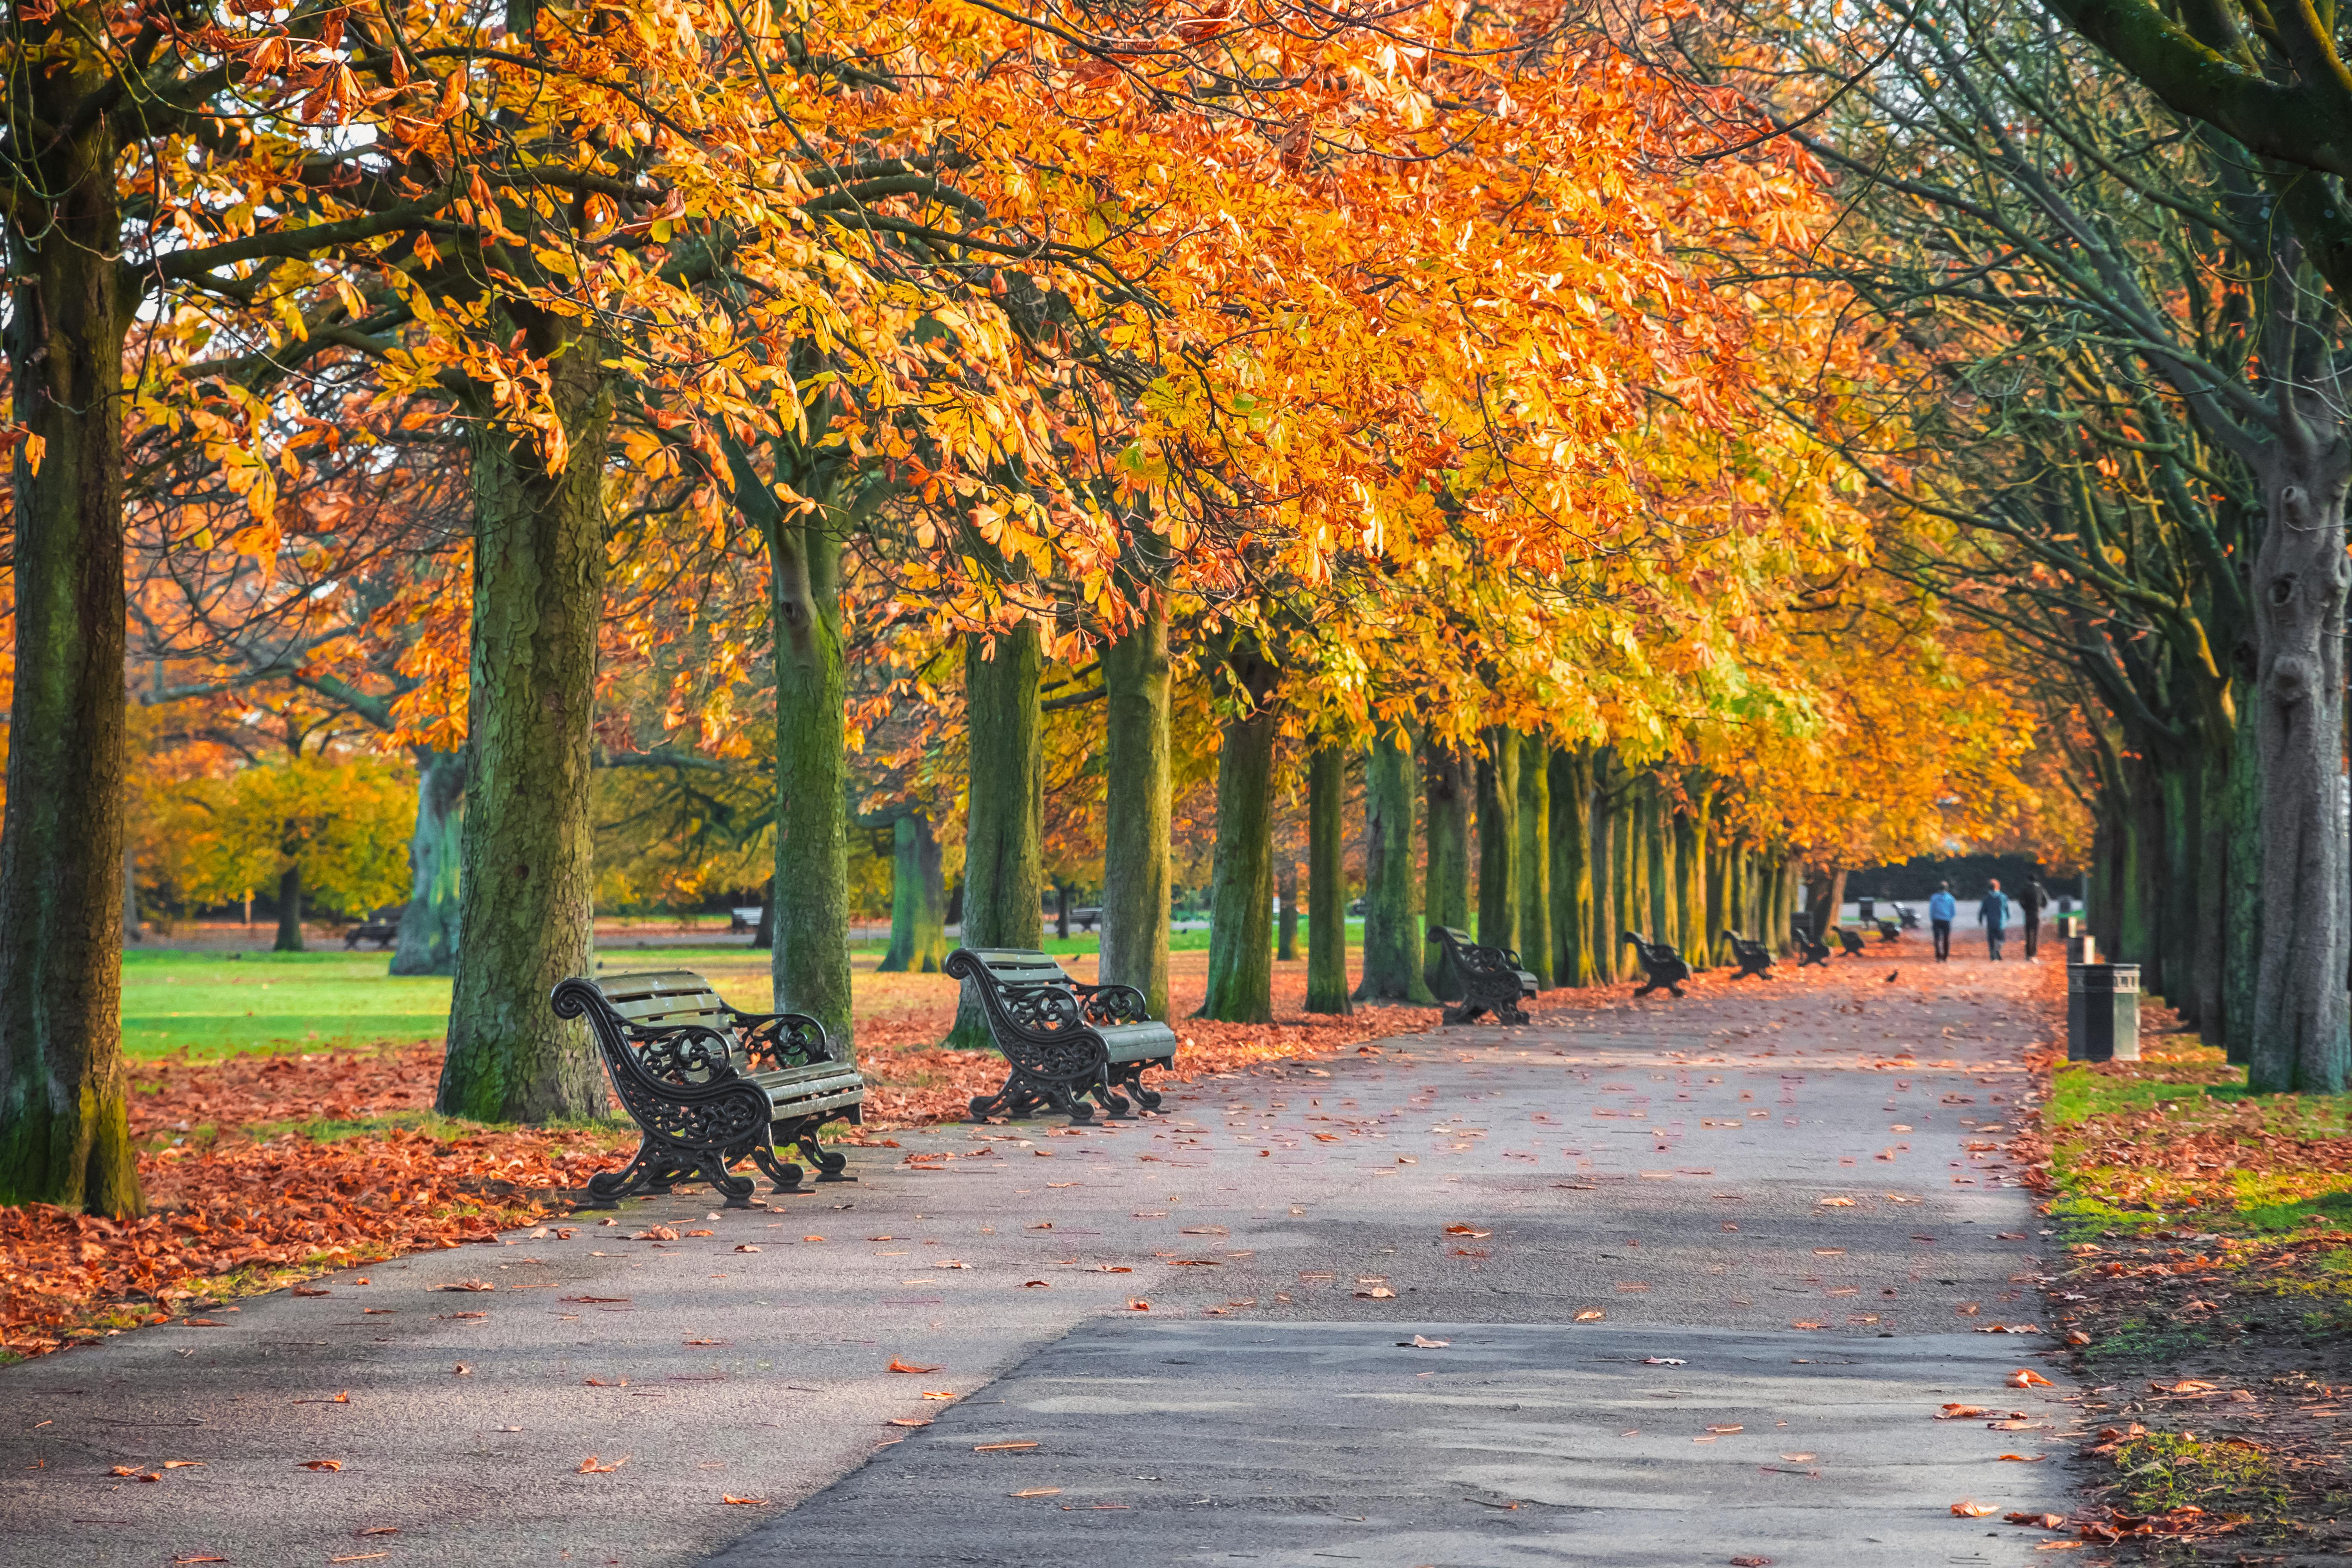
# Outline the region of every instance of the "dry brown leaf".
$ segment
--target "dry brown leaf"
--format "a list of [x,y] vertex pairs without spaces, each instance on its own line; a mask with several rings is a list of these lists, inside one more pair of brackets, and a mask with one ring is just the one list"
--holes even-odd
[[2021,1368],[2011,1373],[2005,1381],[2010,1385],[2019,1387],[2050,1387],[2054,1386],[2049,1379],[2029,1369]]
[[584,1458],[574,1474],[612,1473],[627,1463],[630,1456],[625,1455],[620,1459],[609,1464],[601,1463],[596,1456],[593,1454]]
[[942,1364],[911,1363],[895,1357],[886,1370],[891,1373],[918,1374],[933,1373],[945,1369]]
[[1998,1511],[1998,1504],[1979,1503],[1967,1499],[1950,1505],[1950,1512],[1956,1516],[1969,1518],[1981,1518]]
[[770,1506],[769,1500],[748,1497],[739,1497],[723,1493],[721,1499],[723,1504],[741,1506]]
[[314,1459],[300,1462],[300,1467],[312,1471],[339,1471],[343,1468],[341,1461],[335,1459]]

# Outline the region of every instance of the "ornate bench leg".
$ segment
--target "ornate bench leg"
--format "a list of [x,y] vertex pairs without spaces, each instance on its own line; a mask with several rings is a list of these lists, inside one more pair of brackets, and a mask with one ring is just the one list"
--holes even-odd
[[751,1156],[761,1170],[770,1177],[774,1192],[792,1192],[801,1190],[803,1173],[800,1165],[780,1159],[774,1145],[779,1142],[772,1128],[769,1138],[754,1143],[751,1151]]
[[815,1179],[819,1183],[855,1183],[858,1178],[845,1173],[846,1156],[839,1152],[825,1151],[820,1143],[817,1135],[822,1124],[822,1117],[812,1117],[802,1123],[793,1141],[803,1156],[819,1173]]
[[699,1173],[711,1187],[724,1198],[724,1206],[733,1208],[749,1208],[755,1185],[751,1178],[731,1174],[728,1169],[729,1157],[725,1152],[709,1151],[699,1156]]
[[621,1200],[637,1192],[657,1171],[666,1177],[675,1158],[668,1146],[642,1138],[640,1147],[629,1164],[618,1172],[602,1172],[591,1176],[588,1185],[592,1206],[616,1207]]

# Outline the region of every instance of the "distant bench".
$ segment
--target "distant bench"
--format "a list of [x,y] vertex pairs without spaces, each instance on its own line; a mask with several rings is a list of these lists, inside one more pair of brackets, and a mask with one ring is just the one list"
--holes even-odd
[[1467,931],[1433,925],[1427,940],[1441,944],[1464,991],[1463,1001],[1443,1007],[1441,1023],[1451,1026],[1471,1022],[1482,1012],[1491,1012],[1496,1023],[1524,1025],[1530,1021],[1520,1004],[1539,994],[1537,977],[1526,968],[1516,950],[1475,942]]
[[1008,1079],[993,1095],[973,1097],[969,1105],[971,1120],[1022,1116],[1047,1107],[1078,1123],[1092,1120],[1089,1095],[1111,1116],[1124,1116],[1132,1110],[1129,1094],[1146,1110],[1157,1110],[1162,1097],[1140,1082],[1146,1066],[1171,1068],[1178,1038],[1167,1024],[1150,1017],[1143,994],[1129,985],[1078,984],[1043,951],[958,948],[945,962],[943,972],[961,980],[980,1004],[993,1040],[1008,1064]]
[[1762,941],[1743,938],[1728,929],[1723,932],[1740,968],[1732,978],[1736,980],[1748,977],[1769,978],[1774,959],[1769,945]]
[[860,1071],[830,1042],[820,1022],[801,1014],[747,1014],[724,1003],[703,977],[690,972],[670,971],[567,979],[554,988],[550,1004],[561,1018],[586,1017],[619,1100],[641,1129],[641,1146],[628,1167],[592,1177],[590,1193],[609,1206],[643,1187],[666,1192],[675,1182],[699,1175],[733,1206],[748,1206],[755,1183],[730,1173],[729,1165],[748,1154],[781,1192],[800,1189],[803,1168],[782,1159],[777,1150],[795,1146],[819,1172],[818,1181],[844,1180],[845,1155],[822,1149],[815,1134],[831,1119],[860,1122],[866,1085]]
[[1673,996],[1680,998],[1685,995],[1681,984],[1692,977],[1689,965],[1675,947],[1668,943],[1649,941],[1639,932],[1627,930],[1622,940],[1635,946],[1638,960],[1645,973],[1645,983],[1632,994],[1636,996],[1647,995],[1661,988],[1668,989]]
[[388,949],[396,942],[399,932],[399,916],[378,913],[354,925],[344,933],[347,951],[356,949],[362,942],[374,942],[382,948]]

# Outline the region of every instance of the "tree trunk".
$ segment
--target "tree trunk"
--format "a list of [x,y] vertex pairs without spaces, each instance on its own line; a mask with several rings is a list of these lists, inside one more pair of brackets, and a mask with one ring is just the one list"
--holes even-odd
[[947,952],[944,934],[944,900],[941,848],[928,816],[908,809],[897,816],[892,822],[894,840],[891,942],[877,970],[886,973],[940,973]]
[[2223,1049],[2230,1063],[2243,1065],[2251,1060],[2262,949],[2261,915],[2263,847],[2258,737],[2251,708],[2252,690],[2245,682],[2237,685],[2235,706],[2238,720],[2232,738],[2226,879],[2221,900],[2223,906]]
[[761,906],[751,937],[750,947],[755,951],[772,951],[773,946],[775,920],[775,882],[772,872],[761,893]]
[[845,651],[840,599],[840,539],[822,511],[803,519],[769,504],[756,513],[768,549],[776,677],[774,889],[770,967],[774,1007],[815,1017],[841,1049],[855,1049],[848,942],[847,836],[849,813],[845,706]]
[[[965,672],[969,771],[961,945],[969,949],[1035,949],[1041,942],[1042,842],[1041,640],[1036,624],[1026,620],[996,637],[992,658],[987,656],[982,637],[967,637]],[[954,1047],[986,1048],[992,1044],[984,1016],[966,982],[954,1027],[944,1043]]]
[[1069,938],[1070,914],[1072,888],[1069,883],[1057,879],[1052,879],[1055,909],[1055,938],[1066,942]]
[[[1346,958],[1345,799],[1346,792],[1346,752],[1337,745],[1326,743],[1314,748],[1308,762],[1308,956],[1305,1012],[1340,1015],[1351,1012]],[[1411,833],[1411,766],[1409,754],[1399,746],[1395,770],[1402,781],[1404,818],[1402,833],[1409,858]],[[1286,863],[1289,887],[1285,898],[1285,928],[1295,926],[1295,905],[1297,890],[1295,863]],[[1409,892],[1410,858],[1402,880]],[[1412,924],[1409,911],[1402,924],[1408,931]]]
[[1169,720],[1171,674],[1165,612],[1157,608],[1102,652],[1107,694],[1105,865],[1098,976],[1102,983],[1132,985],[1145,995],[1151,1017],[1168,1016],[1171,798]]
[[2262,469],[2268,517],[2252,574],[2259,649],[2253,706],[2262,799],[2262,952],[2248,1084],[2257,1091],[2342,1092],[2347,1077],[2347,823],[2342,795],[2342,658],[2347,587],[2352,574],[2346,552],[2344,509],[2352,456],[2340,428],[2322,411],[2309,416],[2326,422],[2330,438],[2321,447],[2310,437],[2273,446]]
[[[1433,740],[1427,748],[1423,779],[1426,853],[1423,907],[1426,926],[1463,930],[1469,925],[1469,822],[1470,785],[1461,754]],[[1423,931],[1419,962],[1425,989],[1432,999],[1458,1000],[1464,993],[1441,944],[1426,942]],[[1366,972],[1369,985],[1372,964],[1368,924]]]
[[1297,955],[1299,880],[1297,861],[1287,854],[1281,856],[1276,876],[1278,911],[1276,946],[1276,962],[1296,962]]
[[[1366,760],[1366,908],[1362,974],[1354,998],[1367,1003],[1426,1005],[1433,1000],[1429,976],[1426,932],[1415,903],[1413,882],[1413,756],[1409,734],[1402,725],[1390,723],[1376,731]],[[1448,797],[1440,807],[1435,759],[1445,753],[1434,752],[1427,783],[1433,803],[1428,825],[1430,864],[1426,898],[1449,896],[1439,881],[1441,850],[1455,854],[1454,867],[1466,872],[1458,774],[1444,783]],[[1466,902],[1466,889],[1456,882],[1449,895]],[[1444,924],[1433,907],[1430,924]]]
[[1661,790],[1654,782],[1643,793],[1643,863],[1647,878],[1646,910],[1652,940],[1670,945],[1680,947],[1675,883],[1672,812]]
[[1556,985],[1551,927],[1549,748],[1542,737],[1532,734],[1516,736],[1518,747],[1515,880],[1517,896],[1517,942],[1524,968],[1535,974],[1539,989]]
[[289,865],[280,873],[277,892],[277,928],[273,951],[283,952],[300,952],[306,951],[303,935],[303,886],[299,866]]
[[462,746],[455,751],[417,749],[418,809],[409,851],[412,877],[408,899],[401,916],[389,973],[396,976],[453,973],[460,925],[461,826],[468,752]]
[[1554,751],[1549,758],[1549,837],[1554,975],[1557,984],[1567,987],[1589,987],[1598,980],[1594,959],[1595,915],[1592,877],[1594,825],[1591,808],[1591,759],[1589,748],[1580,746],[1571,751]]
[[13,480],[15,657],[5,823],[0,837],[0,1205],[37,1201],[122,1218],[145,1210],[128,1126],[120,1024],[125,784],[123,345],[133,306],[122,282],[114,114],[76,115],[94,80],[66,62],[96,54],[58,52],[46,70],[21,66],[6,88],[16,126],[17,183],[8,217],[11,307],[5,329],[16,418],[44,448],[37,460],[19,447]]
[[1255,706],[1224,724],[1218,769],[1217,819],[1211,895],[1209,965],[1204,1003],[1195,1016],[1228,1022],[1271,1023],[1272,930],[1272,768],[1279,723],[1268,700],[1274,671],[1250,655],[1234,658],[1238,683]]
[[1608,784],[1610,753],[1604,750],[1595,758],[1591,818],[1591,874],[1593,907],[1591,953],[1595,983],[1604,984],[1613,982],[1620,973],[1618,950],[1622,947],[1617,879],[1622,853],[1619,814],[1614,808]]
[[446,1049],[436,1104],[443,1113],[499,1122],[602,1117],[608,1092],[582,1025],[556,1019],[547,998],[559,981],[593,973],[593,826],[590,809],[591,724],[605,560],[603,481],[612,403],[596,341],[578,339],[571,323],[541,317],[524,332],[530,350],[549,356],[550,395],[568,441],[568,460],[555,467],[531,436],[478,411],[469,428],[475,502],[468,768],[461,830],[461,911]]
[[1517,796],[1518,749],[1515,733],[1496,726],[1483,732],[1484,751],[1476,763],[1478,871],[1476,942],[1482,945],[1511,949],[1517,947],[1518,899],[1515,874],[1517,858]]
[[1693,969],[1700,972],[1710,966],[1715,940],[1706,921],[1706,850],[1710,797],[1704,790],[1673,818],[1677,943]]

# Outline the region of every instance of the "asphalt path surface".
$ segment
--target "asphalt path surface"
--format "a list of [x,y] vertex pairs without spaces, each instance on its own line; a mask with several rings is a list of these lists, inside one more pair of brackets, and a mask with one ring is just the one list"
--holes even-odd
[[[278,1294],[0,1371],[0,1562],[15,1564],[404,1563],[1200,1562],[1440,1563],[2022,1562],[2034,1533],[1950,1510],[1964,1500],[2025,1512],[2065,1506],[2068,1410],[2055,1394],[2009,1386],[2050,1344],[2032,1326],[2045,1237],[2002,1152],[2039,1023],[2024,1004],[2023,965],[1927,964],[1916,940],[1840,969],[1733,985],[1710,976],[1687,999],[1564,1003],[1525,1029],[1466,1028],[1172,1088],[1160,1119],[1086,1130],[1045,1123],[906,1132],[852,1156],[860,1179],[730,1212],[690,1193],[319,1279],[311,1295]],[[1983,1405],[2015,1426],[1932,1419],[1945,1403]]]

